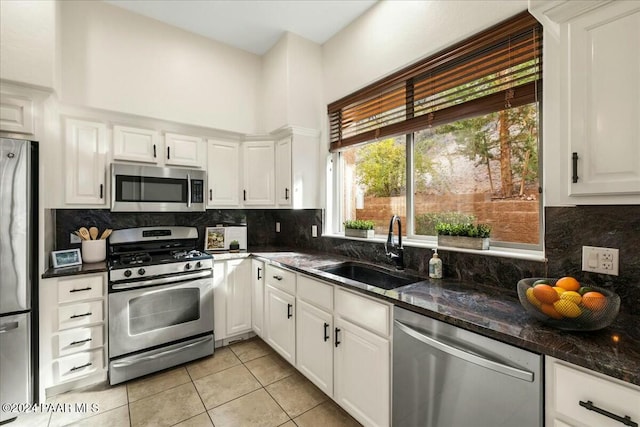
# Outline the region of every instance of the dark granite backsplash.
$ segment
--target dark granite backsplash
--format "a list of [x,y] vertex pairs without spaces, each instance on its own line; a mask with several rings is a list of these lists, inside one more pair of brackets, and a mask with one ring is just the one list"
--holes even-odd
[[[446,251],[439,251],[443,264],[445,277],[497,287],[515,295],[516,282],[522,277],[556,277],[572,275],[585,282],[612,289],[622,297],[621,312],[640,314],[640,205],[627,206],[586,206],[545,208],[545,247],[548,263]],[[311,225],[317,225],[319,234],[322,229],[322,210],[250,210],[211,210],[195,213],[113,213],[107,210],[64,210],[56,210],[56,239],[57,249],[69,248],[69,234],[81,226],[97,226],[101,230],[107,227],[115,229],[142,226],[169,225],[186,225],[198,227],[200,236],[204,236],[204,228],[221,223],[248,223],[248,247],[279,247],[299,250],[306,249],[346,256],[391,267],[385,255],[383,243],[325,237],[311,238]],[[618,277],[581,272],[581,249],[583,245],[618,248],[620,252],[620,273]],[[405,247],[405,263],[408,268],[427,274],[432,250],[423,248]],[[275,224],[281,222],[281,233],[275,233]],[[202,237],[199,247],[205,245]]]

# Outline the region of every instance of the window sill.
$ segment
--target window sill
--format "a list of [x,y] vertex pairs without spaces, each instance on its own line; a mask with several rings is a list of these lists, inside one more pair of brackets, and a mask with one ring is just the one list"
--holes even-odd
[[[431,249],[439,249],[452,252],[457,252],[508,258],[542,262],[547,261],[543,251],[530,250],[502,247],[491,247],[487,250],[478,250],[452,247],[438,246],[435,241],[420,241],[403,238],[403,246]],[[387,238],[381,238],[377,236],[371,239],[347,237],[342,234],[336,234],[326,233],[321,236],[342,239],[384,244]]]

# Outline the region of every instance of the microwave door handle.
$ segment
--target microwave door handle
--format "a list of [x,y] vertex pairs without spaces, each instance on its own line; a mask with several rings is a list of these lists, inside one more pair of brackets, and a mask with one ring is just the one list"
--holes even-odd
[[191,183],[190,174],[187,174],[187,207],[191,208],[191,190],[192,192]]

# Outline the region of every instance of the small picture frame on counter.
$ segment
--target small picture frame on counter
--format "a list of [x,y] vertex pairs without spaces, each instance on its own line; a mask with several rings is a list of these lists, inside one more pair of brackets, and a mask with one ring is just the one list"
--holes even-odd
[[71,266],[82,265],[82,260],[81,253],[80,249],[67,249],[69,250],[52,251],[51,254],[53,268],[59,268]]
[[206,227],[205,238],[205,245],[204,250],[207,251],[221,250],[225,248],[225,231],[224,227]]

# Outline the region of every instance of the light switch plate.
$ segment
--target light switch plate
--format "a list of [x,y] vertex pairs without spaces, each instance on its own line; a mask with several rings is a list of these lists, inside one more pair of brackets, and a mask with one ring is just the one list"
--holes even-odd
[[583,246],[582,249],[582,270],[585,271],[617,276],[619,273],[619,250],[614,248]]

